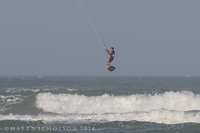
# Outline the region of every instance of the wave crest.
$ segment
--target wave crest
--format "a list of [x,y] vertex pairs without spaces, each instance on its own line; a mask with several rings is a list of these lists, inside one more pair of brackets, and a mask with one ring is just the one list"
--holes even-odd
[[179,111],[200,110],[200,96],[199,94],[195,94],[191,92],[185,91],[181,91],[183,92],[166,92],[162,94],[135,94],[128,96],[113,96],[106,94],[99,96],[91,96],[89,97],[84,95],[80,95],[74,94],[76,95],[68,94],[60,94],[42,93],[38,94],[36,98],[36,106],[46,112],[58,113],[59,114],[93,114],[116,113],[125,113],[137,111],[148,111],[160,109],[172,110]]

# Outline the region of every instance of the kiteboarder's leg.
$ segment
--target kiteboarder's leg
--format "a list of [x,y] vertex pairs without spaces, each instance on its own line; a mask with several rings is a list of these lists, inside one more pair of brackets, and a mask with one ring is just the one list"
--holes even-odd
[[112,66],[109,61],[110,60],[107,60],[107,64],[108,66]]
[[112,61],[110,58],[107,60],[107,65],[109,66],[113,66],[109,63]]

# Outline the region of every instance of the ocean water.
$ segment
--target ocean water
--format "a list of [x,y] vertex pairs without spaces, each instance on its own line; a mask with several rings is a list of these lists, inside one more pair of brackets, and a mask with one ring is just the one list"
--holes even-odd
[[173,77],[151,76],[137,76],[133,77],[129,76],[90,76],[86,77],[70,76],[5,76],[0,78],[0,133],[47,133],[51,132],[62,133],[72,132],[77,133],[87,132],[104,133],[182,133],[195,133],[200,132],[200,77],[186,76]]

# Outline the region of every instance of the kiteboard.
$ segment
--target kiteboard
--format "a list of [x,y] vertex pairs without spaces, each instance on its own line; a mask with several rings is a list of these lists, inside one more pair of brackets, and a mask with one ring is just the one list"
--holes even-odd
[[107,70],[112,71],[116,69],[114,66],[111,66],[107,68],[109,69]]

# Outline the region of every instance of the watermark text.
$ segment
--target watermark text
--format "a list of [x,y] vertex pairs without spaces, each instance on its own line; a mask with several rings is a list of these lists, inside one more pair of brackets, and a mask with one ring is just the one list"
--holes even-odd
[[93,131],[97,130],[93,127],[85,126],[18,126],[14,127],[16,126],[10,126],[12,127],[5,126],[7,127],[0,127],[0,131],[38,131],[36,132],[41,131],[39,132],[46,131],[63,131],[61,132],[67,131],[65,132],[71,131],[69,132],[74,131]]

